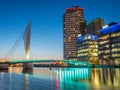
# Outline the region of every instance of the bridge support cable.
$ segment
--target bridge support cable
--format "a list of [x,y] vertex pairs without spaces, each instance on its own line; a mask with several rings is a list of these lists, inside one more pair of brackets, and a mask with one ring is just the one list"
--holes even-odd
[[[39,51],[40,54],[40,52],[48,57],[48,58],[53,59],[52,56],[51,56],[47,53],[46,52],[44,49],[43,51],[44,47],[43,45],[40,46],[37,42],[37,41],[31,38],[34,43],[32,43],[32,46]],[[41,58],[41,54],[39,55],[40,57],[37,57],[43,59]],[[35,58],[36,58],[36,57],[35,56]]]
[[7,58],[7,60],[11,58],[12,58],[13,55],[16,50],[19,46],[22,41],[23,38],[22,38],[24,34],[24,32],[22,33],[21,34],[17,40],[12,47],[8,52],[5,57],[6,60]]
[[62,55],[62,53],[57,46],[57,44],[56,46],[52,40],[51,41],[49,40],[45,40],[43,41],[46,45],[47,43],[51,46],[49,47],[54,49],[52,50],[56,50],[56,55],[60,57],[59,58],[60,59],[64,59],[59,56],[61,55]]
[[[56,53],[60,54],[64,53],[60,51],[55,43],[56,42],[54,42],[51,40],[46,39],[45,41],[44,39],[44,43],[47,44],[47,43],[53,47],[55,47],[53,48],[57,50],[55,51],[59,51]],[[34,35],[37,37],[40,35],[36,34]],[[43,41],[42,39],[41,41]]]
[[[38,39],[31,39],[34,40],[34,44],[38,44],[36,46],[39,47],[40,50],[42,50],[42,52],[44,52],[45,55],[49,56],[49,57],[51,57],[53,60],[54,58],[58,58],[57,55],[54,55],[50,49],[50,47],[48,46],[46,47],[46,45],[43,42],[41,42],[41,40],[38,40]],[[33,37],[33,38],[36,38],[36,37]],[[55,57],[53,58],[53,57]],[[41,48],[41,49],[40,48]],[[43,49],[44,49],[44,50]],[[45,51],[45,52],[44,51]]]
[[43,41],[36,38],[36,41],[39,47],[40,43],[42,47],[43,45],[46,50],[48,54],[49,52],[49,55],[54,55],[52,56],[56,57],[56,59],[60,58],[59,55],[55,54],[57,53],[53,54],[54,49],[49,46],[51,45],[47,45],[49,44],[43,42]]
[[[50,59],[53,60],[53,57],[46,53],[46,52],[41,50],[41,48],[40,47],[38,47],[38,45],[36,45],[35,43],[32,43],[32,46],[34,46],[38,51],[42,51],[43,54],[46,55]],[[40,57],[37,57],[39,60],[40,58],[43,59],[43,58]],[[36,58],[36,57],[35,57]],[[47,59],[47,58],[46,59]]]
[[57,45],[56,43],[55,45],[55,42],[51,40],[47,40],[49,39],[45,40],[46,44],[47,42],[58,51],[58,54],[62,54],[62,50],[61,52]]
[[[44,41],[43,40],[39,40],[38,38],[35,37],[33,37],[36,38],[37,41],[38,42],[38,44],[42,44],[42,46],[44,46],[47,50],[50,50],[48,51],[50,55],[53,53],[53,51],[57,50],[57,48],[54,47],[51,47],[51,44],[47,43],[47,42],[45,42],[45,40]],[[61,59],[61,57],[59,56],[60,54],[59,53],[56,53],[54,55],[57,56],[57,59]],[[37,35],[34,35],[37,36]],[[51,51],[51,52],[50,52]]]
[[26,54],[27,59],[29,57],[30,45],[30,37],[31,29],[31,25],[32,21],[30,21],[27,27],[21,34],[17,40],[13,45],[12,47],[8,52],[5,57],[6,60],[7,58],[7,60],[11,58],[12,58],[13,55],[17,49],[20,45],[20,44],[24,38],[24,42]]
[[45,45],[41,44],[43,45],[40,45],[37,40],[31,39],[35,42],[31,44],[33,45],[33,46],[40,51],[42,51],[42,53],[51,59],[54,59],[51,54],[51,52],[44,50],[42,50],[47,48],[43,46]]

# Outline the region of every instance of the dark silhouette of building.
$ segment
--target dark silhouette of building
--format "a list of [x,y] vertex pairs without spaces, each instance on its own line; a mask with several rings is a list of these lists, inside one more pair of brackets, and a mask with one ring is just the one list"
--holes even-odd
[[98,18],[96,18],[90,22],[86,27],[88,35],[89,34],[95,34],[99,35],[99,34],[98,30],[102,29],[102,27],[104,24],[104,19]]
[[86,32],[85,28],[86,26],[84,18],[84,12],[83,14],[84,9],[77,6],[73,6],[75,7],[67,8],[65,13],[64,16],[64,32],[63,30],[64,36],[64,59],[76,59],[77,55],[76,45],[77,41],[77,36],[80,34],[85,34]]

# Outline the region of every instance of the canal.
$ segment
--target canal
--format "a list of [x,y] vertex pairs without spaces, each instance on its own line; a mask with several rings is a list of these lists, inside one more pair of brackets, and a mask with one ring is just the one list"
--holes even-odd
[[0,71],[0,90],[120,90],[120,69],[118,68],[81,68],[51,68],[53,69],[45,68],[34,68],[33,71],[28,71],[30,72],[24,73],[22,72],[23,68],[21,67],[9,67],[9,70],[7,71]]

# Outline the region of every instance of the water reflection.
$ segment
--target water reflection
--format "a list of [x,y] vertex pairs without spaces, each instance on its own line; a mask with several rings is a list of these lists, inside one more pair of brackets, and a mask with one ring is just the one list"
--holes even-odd
[[69,90],[67,89],[72,90],[76,89],[76,90],[81,88],[82,89],[83,88],[87,90],[90,86],[89,85],[88,81],[87,80],[89,79],[90,75],[90,68],[59,68],[61,69],[56,69],[52,71],[55,73],[57,73],[60,84],[60,90]]
[[8,67],[8,72],[11,73],[22,74],[23,73],[32,74],[33,73],[33,69],[26,69],[26,70],[22,68],[24,67]]
[[9,73],[14,73],[21,74],[23,69],[23,67],[9,67],[8,69]]
[[10,73],[12,74],[2,72],[1,74],[0,72],[0,90],[49,90],[47,89],[51,90],[60,90],[58,89],[57,89],[56,84],[57,83],[53,80],[51,80],[47,79],[47,80],[40,78],[33,77],[32,75],[26,74],[20,74]]
[[0,90],[24,90],[23,83],[24,85],[24,76],[23,75],[19,75],[6,73],[0,73]]
[[96,68],[92,69],[91,76],[89,79],[89,81],[91,85],[92,88],[94,85],[94,89],[99,90],[99,88],[102,88],[106,90],[106,89],[111,90],[119,90],[120,88],[119,84],[120,86],[120,69],[118,68],[114,69],[116,68],[107,68],[95,69]]
[[68,82],[73,81],[71,82],[76,82],[80,80],[87,80],[89,77],[90,73],[90,69],[88,68],[72,68],[66,69],[67,68],[60,69],[62,68],[58,69],[55,69],[53,72],[57,73],[59,76],[60,83],[61,82]]
[[[8,73],[2,71],[0,74],[0,90],[49,90],[47,89],[52,90],[89,90],[119,90],[120,88],[120,69],[118,68],[92,68],[94,69],[86,68],[52,68],[52,70],[51,70],[48,68],[34,68],[32,74],[26,73],[22,74],[23,72],[23,68],[21,67],[10,67],[8,71],[10,72]],[[7,86],[9,87],[6,87]]]
[[88,89],[97,90],[105,89],[106,90],[106,89],[113,90],[119,90],[120,88],[120,69],[118,68],[114,69],[116,68],[96,68],[98,69],[94,68],[93,69],[87,68],[65,68],[61,69],[56,69],[52,71],[56,73],[57,73],[59,80],[60,84],[60,88],[61,86],[62,88],[61,90],[64,88],[65,90],[66,86],[69,86],[70,89],[70,85],[71,86],[77,89],[80,88]]
[[100,84],[105,84],[103,85],[112,86],[119,87],[120,83],[120,69],[106,68],[102,69],[100,69],[99,72],[99,80]]

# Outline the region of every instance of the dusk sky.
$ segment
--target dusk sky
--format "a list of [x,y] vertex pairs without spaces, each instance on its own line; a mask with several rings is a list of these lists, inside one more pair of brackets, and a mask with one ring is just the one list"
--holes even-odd
[[[60,59],[62,58],[63,50],[63,15],[65,11],[65,8],[68,8],[72,6],[79,6],[83,8],[84,8],[84,17],[87,23],[88,23],[92,20],[97,17],[103,18],[106,24],[110,22],[120,22],[120,0],[0,0],[0,48],[0,58],[4,58],[8,52],[20,35],[25,29],[30,19],[32,19],[32,26],[31,45],[31,50],[30,55],[31,59],[56,59]],[[13,55],[13,58],[24,58],[25,54],[24,49],[23,39],[22,41],[17,49]]]

